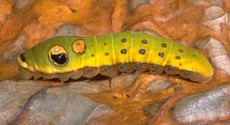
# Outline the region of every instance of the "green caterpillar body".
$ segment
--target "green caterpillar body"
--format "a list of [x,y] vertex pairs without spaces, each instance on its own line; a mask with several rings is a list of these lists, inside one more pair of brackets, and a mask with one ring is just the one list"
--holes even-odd
[[184,78],[199,82],[203,82],[209,80],[213,75],[213,67],[205,57],[195,49],[187,47],[178,43],[155,36],[141,32],[132,32],[130,31],[104,35],[104,36],[83,37],[71,36],[64,36],[52,38],[35,46],[18,57],[21,74],[26,78],[32,78],[30,77],[38,78],[42,77],[46,79],[58,78],[63,81],[70,79],[68,78],[77,79],[83,76],[84,77],[91,78],[99,74],[110,77],[114,77],[118,75],[119,72],[132,72],[136,70],[143,72],[148,71],[152,72],[154,74],[160,74],[164,72],[171,75],[179,75]]

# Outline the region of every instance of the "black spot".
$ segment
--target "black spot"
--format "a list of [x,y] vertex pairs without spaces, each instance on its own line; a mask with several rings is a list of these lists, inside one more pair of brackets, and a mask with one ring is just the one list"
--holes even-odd
[[180,56],[178,56],[174,57],[178,60],[180,59]]
[[176,69],[174,67],[168,66],[168,70],[170,71],[174,71]]
[[140,49],[139,52],[141,54],[145,54],[146,50],[144,49]]
[[105,66],[104,70],[107,71],[111,69],[111,66]]
[[184,75],[185,74],[186,75],[190,75],[192,73],[189,71],[185,71]]
[[167,44],[166,43],[162,43],[162,47],[167,47]]
[[136,63],[135,66],[139,68],[140,67],[142,66],[142,63]]
[[86,68],[87,73],[88,72],[91,72],[92,70],[92,68]]
[[122,64],[121,63],[120,68],[123,69],[127,68],[128,65],[126,64]]
[[126,54],[127,53],[127,49],[122,49],[121,52],[122,54]]
[[124,38],[120,41],[122,42],[126,42],[126,39]]
[[105,56],[108,56],[110,54],[107,52],[106,51]]
[[66,63],[68,59],[66,54],[64,53],[62,53],[55,55],[51,53],[51,57],[52,61],[53,61],[58,64],[61,65],[62,65]]
[[161,51],[158,55],[161,57],[164,57],[165,54],[162,52]]
[[183,50],[181,49],[179,49],[179,52],[183,52]]
[[179,63],[180,67],[182,64],[183,63]]
[[104,45],[107,45],[107,43],[104,43]]
[[154,64],[152,65],[152,69],[157,70],[158,70],[159,66],[160,65]]
[[143,39],[142,42],[143,44],[147,44],[147,40]]
[[26,59],[24,55],[25,54],[20,54],[20,58],[22,62],[26,63]]
[[94,54],[90,55],[93,57],[94,57]]
[[194,57],[196,57],[196,55],[191,55]]

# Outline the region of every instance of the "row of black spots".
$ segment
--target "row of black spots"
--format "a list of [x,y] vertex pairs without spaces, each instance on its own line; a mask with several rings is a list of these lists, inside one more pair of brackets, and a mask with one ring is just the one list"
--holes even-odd
[[[144,44],[147,44],[149,42],[145,39],[144,39],[140,41],[142,42],[140,43]],[[126,38],[122,38],[121,41],[122,43],[123,41],[123,43],[127,41]]]
[[[175,75],[179,74],[182,77],[186,79],[192,79],[192,78],[194,75],[195,74],[191,71],[184,71],[186,70],[180,71],[178,68],[170,66],[161,66],[157,64],[152,64],[152,65],[141,63],[133,63],[135,64],[129,63],[122,63],[124,64],[120,64],[119,67],[120,72],[133,72],[134,70],[138,70],[143,72],[148,70],[153,74],[162,74],[164,72],[170,75]],[[85,68],[84,69],[84,77],[91,78],[94,76],[98,74],[99,70],[100,69],[96,68],[87,67]],[[108,65],[105,65],[103,69],[104,71],[109,72],[112,70],[112,66]],[[135,67],[132,67],[133,66]],[[140,69],[142,70],[139,70]]]
[[[140,54],[144,55],[146,52],[146,50],[144,49],[140,49],[139,51],[139,55]],[[126,49],[121,49],[120,53],[123,54],[125,54],[129,51]]]
[[[165,53],[163,52],[159,52],[158,55],[159,57],[163,58],[165,55]],[[182,58],[179,56],[175,56],[175,59],[180,60]]]
[[[181,74],[182,70],[181,72],[178,68],[174,67],[168,65],[168,66],[165,67],[165,72],[168,74],[172,75]],[[195,74],[191,71],[184,70],[183,72],[184,78],[186,76],[187,77],[192,76],[190,75]]]
[[170,66],[163,66],[156,64],[152,64],[149,69],[151,73],[152,72],[154,74],[162,74],[164,72],[170,75],[175,75],[180,74],[180,76],[183,72],[183,75],[181,75],[185,78],[189,78],[192,74],[195,74],[191,71],[183,71],[181,74],[181,72],[178,68]]

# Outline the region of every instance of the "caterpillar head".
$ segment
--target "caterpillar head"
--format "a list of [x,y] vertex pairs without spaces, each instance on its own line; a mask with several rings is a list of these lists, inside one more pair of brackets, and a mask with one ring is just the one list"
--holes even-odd
[[[79,54],[76,54],[76,50],[80,53],[84,52],[85,47],[81,47],[85,44],[81,42],[80,43],[77,37],[69,36],[64,36],[62,37],[56,37],[43,42],[35,46],[31,49],[23,53],[18,56],[18,61],[21,73],[24,77],[28,79],[33,76],[35,76],[32,74],[38,73],[46,75],[53,74],[69,72],[73,71],[73,63],[70,62],[75,60],[72,59],[76,59]],[[71,59],[70,57],[75,57]]]

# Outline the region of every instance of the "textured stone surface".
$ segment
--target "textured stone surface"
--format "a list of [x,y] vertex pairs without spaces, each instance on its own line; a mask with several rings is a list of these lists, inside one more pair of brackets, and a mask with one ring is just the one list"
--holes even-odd
[[208,54],[211,59],[213,65],[218,68],[225,71],[229,76],[230,74],[230,60],[228,56],[228,54],[224,46],[220,43],[221,42],[217,40],[212,38],[213,39],[211,39],[207,41],[204,40],[204,41],[199,42],[199,48],[200,48],[204,49],[208,51]]
[[204,24],[205,25],[210,26],[208,27],[212,28],[216,30],[219,30],[220,28],[219,24],[220,25],[222,23],[227,23],[228,25],[229,21],[229,15],[226,13],[224,11],[221,7],[217,6],[210,6],[212,7],[208,7],[205,11],[205,14],[202,19]]
[[104,111],[109,109],[109,107],[103,104],[101,104],[97,103],[86,97],[71,89],[55,88],[50,88],[48,89],[43,91],[33,97],[25,110],[19,117],[16,123],[21,124],[47,124],[47,125],[51,123],[54,124],[73,124],[82,125],[86,123],[90,118],[91,117],[95,116],[95,114],[99,114]]
[[216,121],[220,119],[225,120],[223,119],[227,119],[230,114],[229,104],[230,100],[230,84],[227,84],[207,92],[199,94],[195,94],[184,98],[178,102],[175,106],[174,111],[175,119],[179,121],[179,122],[188,123],[200,123],[204,122]]
[[198,5],[210,5],[223,6],[224,0],[186,0],[190,3],[192,3]]
[[1,82],[0,83],[0,124],[5,124],[12,123],[17,117],[23,111],[27,104],[30,98],[36,93],[45,87],[45,86],[42,82],[28,81],[21,81],[17,82],[13,81],[3,81]]
[[147,89],[147,91],[151,92],[152,93],[156,93],[162,91],[164,89],[168,88],[171,84],[168,79],[164,80],[159,80],[153,81]]
[[65,25],[64,25],[59,28],[56,34],[56,36],[71,35],[69,36],[73,35],[71,36],[77,36],[79,33],[79,28],[73,25],[67,25],[69,24]]
[[24,44],[27,39],[28,38],[24,35],[22,35],[20,36],[13,42],[14,44],[12,45],[12,49],[8,51],[5,51],[3,55],[3,59],[8,60],[12,60],[16,61],[17,57],[21,52],[22,54],[22,50],[23,42]]

